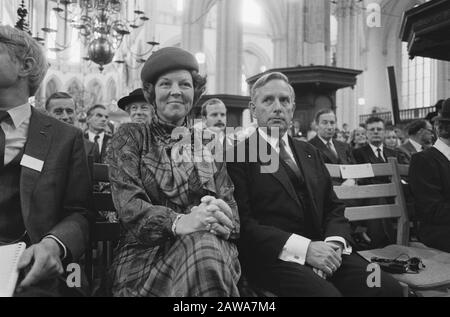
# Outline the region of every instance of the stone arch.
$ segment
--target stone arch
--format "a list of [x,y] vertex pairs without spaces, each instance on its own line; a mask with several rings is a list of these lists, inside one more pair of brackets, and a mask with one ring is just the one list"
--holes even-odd
[[85,100],[85,104],[89,107],[90,107],[97,104],[102,104],[104,101],[103,89],[103,85],[101,83],[98,79],[92,79],[88,84],[86,87]]
[[117,101],[117,85],[114,79],[112,78],[111,78],[107,81],[106,90],[106,101],[109,105],[110,104],[114,101]]
[[61,90],[62,84],[61,80],[56,76],[51,76],[47,82],[46,81],[45,90],[45,100],[46,100],[53,94]]
[[75,102],[76,106],[79,111],[83,111],[84,109],[84,87],[80,80],[77,78],[73,78],[68,81],[68,82],[66,86],[66,92],[71,95]]
[[[270,58],[266,52],[257,44],[252,42],[244,43],[244,64],[250,61],[246,60],[247,55],[252,55],[256,57],[256,65],[251,69],[245,69],[246,75],[248,77],[255,75],[261,72],[260,67],[264,65],[268,69],[272,68],[272,62]],[[244,65],[244,67],[248,67],[252,65]]]

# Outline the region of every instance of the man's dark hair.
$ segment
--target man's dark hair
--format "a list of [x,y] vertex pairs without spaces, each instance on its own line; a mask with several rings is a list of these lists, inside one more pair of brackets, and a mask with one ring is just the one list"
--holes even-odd
[[428,121],[421,119],[420,120],[416,120],[409,124],[408,129],[408,134],[409,136],[413,136],[417,134],[421,129],[426,129]]
[[217,105],[215,104],[224,105],[226,109],[226,107],[222,100],[221,100],[217,98],[212,98],[203,103],[201,107],[201,115],[202,117],[206,117],[207,115],[207,107],[210,105]]
[[73,100],[72,96],[65,92],[57,92],[53,94],[47,99],[47,100],[45,104],[45,108],[48,112],[50,103],[52,100],[61,99],[71,99]]
[[107,108],[103,105],[98,104],[93,106],[87,111],[87,116],[89,119],[92,115],[94,110],[98,109],[102,109],[107,110]]
[[375,123],[382,122],[384,126],[385,125],[386,125],[385,121],[382,119],[378,117],[374,116],[375,117],[371,117],[366,120],[365,124],[366,126],[370,124]]
[[320,118],[322,115],[327,114],[332,114],[336,116],[335,112],[331,109],[323,109],[319,111],[318,111],[315,116],[315,120],[316,124],[319,124]]
[[438,137],[448,140],[450,140],[450,121],[440,121],[437,124]]
[[442,110],[443,105],[445,101],[445,100],[442,99],[438,101],[435,105],[436,111],[439,112]]

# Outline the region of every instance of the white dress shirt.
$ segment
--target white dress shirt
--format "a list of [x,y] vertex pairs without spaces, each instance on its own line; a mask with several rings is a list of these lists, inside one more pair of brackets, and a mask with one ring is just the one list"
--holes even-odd
[[382,150],[381,151],[381,156],[385,162],[387,162],[386,158],[384,156],[384,145],[382,144],[378,147],[375,146],[371,144],[369,144],[376,158],[377,156],[378,158],[378,149]]
[[[304,265],[306,261],[306,257],[309,246],[312,241],[305,237],[296,234],[292,234],[284,246],[282,251],[279,256],[279,259],[283,261],[297,263],[301,265]],[[325,242],[337,242],[341,243],[344,247],[343,254],[348,255],[352,254],[352,247],[348,245],[347,241],[343,237],[333,236],[325,239]],[[278,154],[280,152],[279,145],[279,140],[266,134],[263,130],[259,129],[258,131],[263,139],[271,145]],[[296,161],[292,150],[289,144],[288,134],[286,133],[282,138],[286,146],[285,148],[287,152],[295,162]]]
[[89,141],[90,141],[95,144],[95,138],[98,134],[99,138],[98,141],[99,149],[98,149],[100,154],[102,151],[104,138],[105,136],[105,132],[103,132],[99,134],[94,133],[89,130],[88,133]]
[[10,116],[11,117],[1,122],[1,127],[5,134],[5,138],[6,142],[5,151],[4,164],[5,166],[11,162],[20,152],[25,146],[28,135],[28,131],[30,122],[31,114],[31,106],[28,102],[26,104],[16,107],[7,111]]
[[435,148],[440,152],[450,161],[450,147],[446,144],[439,138],[436,142],[434,146],[434,148]]
[[413,146],[416,150],[418,152],[422,152],[423,150],[423,146],[412,139],[409,139],[409,141]]

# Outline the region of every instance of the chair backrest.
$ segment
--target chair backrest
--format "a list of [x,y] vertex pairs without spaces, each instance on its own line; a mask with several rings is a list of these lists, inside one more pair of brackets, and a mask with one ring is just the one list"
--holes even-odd
[[[350,186],[335,186],[334,189],[339,199],[350,200],[374,198],[389,198],[395,202],[384,205],[379,204],[375,205],[363,206],[347,207],[345,211],[345,216],[351,221],[358,221],[389,218],[397,219],[397,244],[407,245],[409,238],[409,223],[405,200],[401,182],[398,164],[396,158],[389,158],[389,162],[381,164],[371,164],[375,177],[389,177],[391,182],[384,184]],[[340,166],[336,165],[326,164],[332,178],[342,178]],[[347,170],[353,167],[348,165]]]

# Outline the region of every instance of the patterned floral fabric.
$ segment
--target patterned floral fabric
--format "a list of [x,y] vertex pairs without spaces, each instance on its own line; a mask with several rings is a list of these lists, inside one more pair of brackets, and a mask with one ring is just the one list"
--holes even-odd
[[239,235],[239,220],[236,202],[233,197],[234,187],[226,171],[226,165],[216,165],[207,149],[199,146],[204,140],[187,128],[177,128],[160,122],[157,118],[150,125],[138,124],[127,124],[121,127],[113,138],[108,156],[110,168],[111,190],[123,229],[123,233],[112,268],[113,295],[120,296],[238,296],[237,285],[240,275],[240,267],[237,256],[237,249],[233,242],[224,241],[209,233],[203,232],[180,238],[173,236],[171,228],[174,220],[178,214],[187,214],[193,206],[199,205],[202,197],[209,195],[222,199],[232,208],[235,230],[231,236],[231,240],[237,239]]

